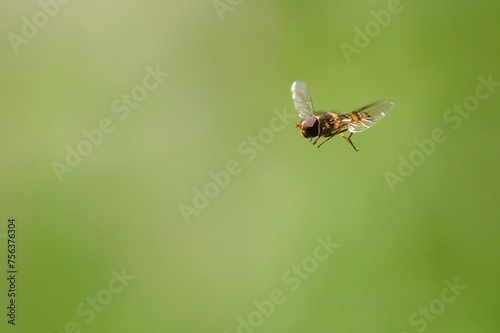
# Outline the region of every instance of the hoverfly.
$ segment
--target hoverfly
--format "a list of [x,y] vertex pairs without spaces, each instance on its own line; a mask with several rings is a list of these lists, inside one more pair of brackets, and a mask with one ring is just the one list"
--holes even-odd
[[[313,143],[315,146],[320,137],[326,137],[325,141],[318,145],[318,148],[334,136],[340,134],[357,152],[358,150],[350,139],[353,133],[359,133],[373,126],[378,122],[391,110],[394,105],[394,101],[387,99],[381,100],[368,105],[354,111],[343,114],[332,112],[315,112],[314,110],[310,92],[306,83],[302,81],[294,81],[291,87],[292,97],[295,108],[302,119],[300,124],[296,126],[301,130],[302,135],[306,138],[316,138]],[[352,132],[347,137],[342,134],[346,131]]]

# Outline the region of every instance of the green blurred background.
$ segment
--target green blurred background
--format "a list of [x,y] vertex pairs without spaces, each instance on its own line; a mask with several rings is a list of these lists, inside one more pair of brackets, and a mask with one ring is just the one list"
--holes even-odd
[[[373,14],[395,6],[393,1],[292,2],[288,1],[72,1],[63,5],[45,0],[53,14],[44,24],[39,2],[2,1],[0,16],[2,40],[0,92],[1,100],[1,214],[0,239],[2,332],[124,332],[499,332],[499,227],[498,222],[499,150],[495,116],[500,106],[499,86],[455,129],[442,118],[449,109],[475,94],[479,75],[500,83],[499,1],[401,1],[389,23],[371,32],[370,42],[347,60],[341,49],[341,42],[355,46],[355,28],[375,27]],[[372,129],[352,137],[361,152],[357,153],[338,136],[317,150],[296,130],[297,117],[276,121],[276,112],[294,115],[289,85],[298,78],[308,83],[317,109],[352,110],[385,97],[397,102],[391,113]],[[7,324],[6,235],[8,217],[17,218],[18,286],[16,327]],[[59,181],[52,163],[65,164],[68,146],[74,149],[86,138],[81,131],[97,129],[106,117],[116,127]],[[397,173],[400,161],[419,154],[414,140],[427,140],[435,128],[442,128],[447,138],[413,172],[391,188],[384,174]],[[122,120],[111,104],[142,84],[148,67],[170,73]],[[231,160],[239,165],[239,173],[229,178],[229,184],[212,196],[201,210],[185,219],[181,210],[192,205],[195,193],[213,181],[209,173],[220,173]],[[43,26],[30,38],[13,48],[12,33],[22,37],[23,17],[32,22],[35,14]],[[316,261],[318,238],[341,245],[323,261]],[[109,293],[115,274],[123,269],[130,278],[120,292]],[[455,282],[467,286],[449,303],[443,302],[448,282]],[[93,318],[77,311],[90,308],[92,298],[98,299]],[[268,306],[272,293],[282,291],[281,304]],[[240,150],[250,148],[252,137],[258,138],[254,156]],[[299,286],[287,282],[293,274]],[[272,121],[280,130],[268,131]]]

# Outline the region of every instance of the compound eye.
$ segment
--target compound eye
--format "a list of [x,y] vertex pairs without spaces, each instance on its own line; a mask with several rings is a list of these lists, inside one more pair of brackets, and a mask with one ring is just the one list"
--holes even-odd
[[317,118],[313,116],[312,116],[305,118],[305,130],[308,138],[313,137],[315,137],[319,135],[319,123]]

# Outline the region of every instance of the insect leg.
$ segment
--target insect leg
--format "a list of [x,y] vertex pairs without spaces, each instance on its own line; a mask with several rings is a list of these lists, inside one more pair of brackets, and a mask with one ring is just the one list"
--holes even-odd
[[321,143],[322,144],[318,145],[318,148],[322,145],[327,141],[336,135],[340,134],[348,129],[338,129],[337,131],[332,133],[332,134],[328,136],[326,140]]
[[320,148],[323,144],[329,140],[334,137],[335,133],[334,135],[329,136],[327,139],[320,144],[319,144],[317,148]]
[[340,133],[343,138],[347,140],[345,141],[348,141],[355,150],[359,152],[359,151],[354,145],[350,138],[351,138],[351,137],[353,133],[350,134],[349,137],[345,137],[342,133]]

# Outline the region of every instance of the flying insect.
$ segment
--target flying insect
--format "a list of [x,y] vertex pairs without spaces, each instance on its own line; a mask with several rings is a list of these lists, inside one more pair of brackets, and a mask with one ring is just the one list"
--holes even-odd
[[[387,115],[394,105],[394,101],[388,99],[384,99],[370,104],[351,112],[346,113],[328,112],[318,112],[314,110],[313,104],[308,86],[305,82],[299,80],[294,82],[291,87],[292,97],[295,108],[302,119],[299,125],[295,126],[301,130],[301,134],[306,138],[315,139],[312,145],[315,145],[322,136],[327,139],[318,145],[318,148],[335,136],[340,134],[356,151],[360,151],[354,145],[351,139],[352,134],[361,132],[370,128],[380,121],[386,115]],[[351,132],[347,138],[343,133],[347,131]]]

